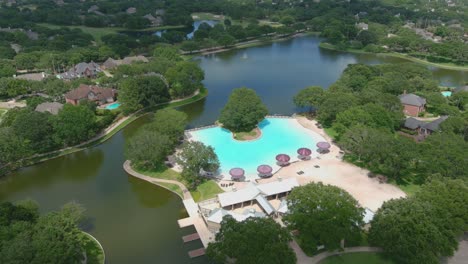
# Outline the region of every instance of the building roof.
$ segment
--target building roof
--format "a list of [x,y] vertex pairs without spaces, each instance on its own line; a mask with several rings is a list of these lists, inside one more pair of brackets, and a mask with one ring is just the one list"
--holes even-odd
[[140,55],[137,56],[133,56],[125,57],[122,61],[123,64],[130,64],[134,62],[142,62],[146,63],[150,61],[144,56]]
[[46,76],[44,72],[40,73],[31,73],[19,75],[16,76],[17,79],[31,80],[35,81],[39,81],[43,80]]
[[251,183],[249,183],[249,185],[245,188],[235,191],[218,194],[218,199],[221,206],[222,207],[228,206],[241,203],[244,202],[254,200],[256,196],[260,193],[260,191],[256,186]]
[[292,189],[293,188],[299,186],[298,181],[294,178],[290,178],[288,179],[275,181],[263,184],[257,185],[257,187],[261,192],[262,194],[267,196],[274,195],[291,191]]
[[420,107],[425,105],[426,103],[426,99],[423,98],[414,94],[403,94],[399,96],[399,98],[401,103],[407,105],[411,105]]
[[464,85],[466,86],[462,86],[457,88],[453,90],[454,93],[463,92],[468,92],[468,85]]
[[56,102],[47,102],[37,105],[37,107],[35,109],[35,111],[40,112],[48,112],[54,115],[57,115],[59,111],[63,108],[63,104]]
[[245,220],[250,217],[260,217],[262,218],[267,216],[264,213],[255,211],[254,209],[247,209],[241,214],[226,210],[221,208],[217,208],[217,209],[212,210],[210,214],[207,218],[207,222],[208,221],[216,223],[221,223],[221,222],[226,215],[231,215],[236,221],[241,222]]
[[437,119],[430,122],[425,122],[411,117],[406,119],[404,125],[404,127],[414,130],[418,128],[422,128],[433,131],[438,131],[440,128],[440,124],[444,122],[448,117],[449,116],[441,116],[441,117]]
[[116,60],[112,58],[108,58],[102,65],[103,67],[107,69],[111,69],[116,67],[120,65],[121,63],[121,61],[120,60]]
[[369,208],[365,208],[365,212],[363,220],[365,224],[367,224],[371,222],[374,217],[375,213],[371,210]]
[[101,100],[114,97],[115,93],[114,89],[108,88],[103,88],[96,86],[82,84],[77,88],[72,90],[65,94],[65,98],[67,99],[76,100],[87,99],[89,94],[92,93],[96,96],[97,100]]
[[272,213],[276,210],[273,207],[264,196],[260,195],[256,195],[258,196],[255,198],[259,205],[263,208],[267,215],[273,214]]

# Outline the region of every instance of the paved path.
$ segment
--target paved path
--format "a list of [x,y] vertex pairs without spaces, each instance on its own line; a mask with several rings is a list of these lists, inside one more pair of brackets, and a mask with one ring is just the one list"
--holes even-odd
[[191,199],[193,200],[192,196],[188,190],[185,185],[178,181],[172,180],[168,180],[155,178],[144,175],[135,171],[131,168],[131,163],[129,160],[125,161],[123,167],[126,172],[131,175],[154,184],[173,192],[179,196],[181,195],[169,189],[165,186],[158,183],[165,183],[174,184],[178,186],[179,186],[183,193],[183,197],[180,197],[184,200]]

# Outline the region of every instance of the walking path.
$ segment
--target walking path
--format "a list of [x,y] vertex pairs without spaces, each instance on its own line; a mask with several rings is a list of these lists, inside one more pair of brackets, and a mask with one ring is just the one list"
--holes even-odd
[[214,236],[208,229],[200,213],[199,212],[198,207],[193,198],[188,190],[185,185],[180,182],[173,180],[168,180],[155,178],[144,175],[135,171],[131,167],[131,162],[128,160],[124,162],[123,169],[130,175],[146,181],[166,189],[177,194],[177,195],[181,196],[160,183],[167,183],[174,184],[180,187],[183,193],[182,201],[188,214],[189,214],[189,219],[184,219],[185,225],[189,223],[194,226],[205,248],[208,246],[209,242],[213,241]]

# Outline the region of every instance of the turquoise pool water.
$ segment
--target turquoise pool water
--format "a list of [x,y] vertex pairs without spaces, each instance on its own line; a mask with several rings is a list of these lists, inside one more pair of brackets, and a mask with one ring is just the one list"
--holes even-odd
[[112,103],[112,104],[106,106],[105,109],[112,110],[117,109],[121,104],[117,102],[116,103]]
[[287,154],[291,157],[291,161],[297,160],[297,149],[303,147],[309,148],[314,151],[312,155],[316,154],[316,143],[324,140],[321,136],[301,126],[295,119],[279,118],[268,118],[261,122],[259,126],[262,131],[262,137],[253,141],[237,141],[232,138],[232,134],[228,130],[218,127],[208,128],[195,131],[189,132],[193,140],[201,141],[205,144],[213,147],[220,161],[221,166],[220,173],[229,179],[229,169],[236,167],[240,167],[245,170],[246,178],[257,178],[257,166],[264,164],[272,166],[275,172],[279,168],[276,164],[275,158],[277,154],[283,153]]
[[449,97],[453,94],[452,93],[451,91],[444,91],[440,93],[445,97]]

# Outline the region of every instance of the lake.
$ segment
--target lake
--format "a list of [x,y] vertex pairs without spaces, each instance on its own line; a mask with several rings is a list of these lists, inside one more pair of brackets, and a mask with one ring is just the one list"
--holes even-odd
[[[182,236],[195,232],[191,228],[180,230],[177,224],[177,219],[187,216],[179,197],[163,189],[130,177],[122,169],[124,142],[142,125],[150,119],[148,115],[131,124],[104,143],[91,149],[72,154],[19,170],[5,177],[0,180],[0,201],[15,201],[30,198],[38,201],[42,212],[59,209],[62,205],[70,201],[76,201],[86,206],[90,222],[85,228],[99,240],[103,246],[109,263],[208,263],[205,257],[192,260],[188,258],[187,251],[201,247],[201,242],[182,243]],[[190,116],[190,127],[211,124],[216,120],[221,108],[225,104],[232,89],[243,86],[254,88],[273,114],[292,114],[295,109],[291,99],[295,93],[306,86],[319,85],[326,88],[336,80],[349,63],[401,63],[406,61],[401,59],[371,55],[354,54],[318,49],[319,38],[311,36],[256,47],[197,58],[206,75],[204,83],[209,91],[208,97],[195,103],[179,108]],[[453,86],[460,85],[468,81],[467,73],[440,69],[432,69],[435,77],[444,85]]]

